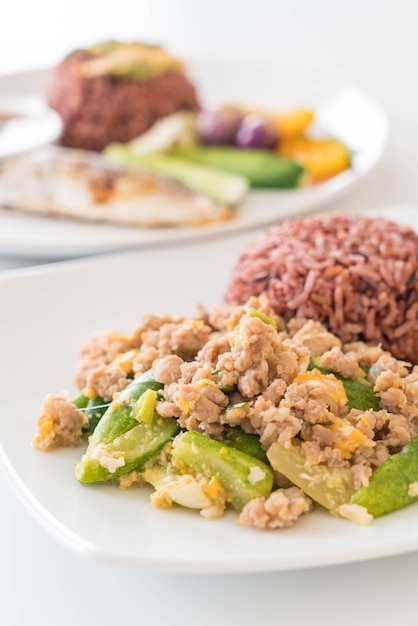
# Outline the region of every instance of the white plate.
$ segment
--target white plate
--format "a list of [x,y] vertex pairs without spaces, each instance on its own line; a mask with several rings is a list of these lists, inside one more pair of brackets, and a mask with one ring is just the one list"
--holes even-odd
[[[293,106],[315,107],[319,129],[336,136],[347,143],[353,154],[353,165],[351,169],[324,183],[306,189],[286,191],[252,191],[238,216],[229,222],[195,228],[149,229],[119,227],[105,224],[90,224],[62,219],[20,214],[0,209],[0,254],[50,258],[62,258],[178,241],[192,240],[264,225],[301,213],[308,212],[326,204],[341,194],[349,191],[371,171],[383,154],[389,131],[388,120],[383,110],[369,95],[354,85],[347,83],[342,76],[317,69],[257,62],[251,63],[201,61],[188,63],[189,71],[205,104],[215,101],[238,100],[257,103],[277,109]],[[41,93],[46,79],[46,72],[0,77],[0,92],[15,95],[26,93]]]
[[[222,241],[194,242],[181,247],[167,247],[164,252],[152,249],[46,266],[36,270],[16,270],[0,276],[0,301],[8,305],[0,308],[0,343],[2,350],[0,377],[2,384],[2,418],[0,422],[0,463],[16,492],[41,524],[61,542],[71,549],[96,558],[162,571],[197,572],[239,572],[279,570],[348,562],[407,552],[418,548],[417,504],[377,520],[371,526],[361,527],[318,510],[300,519],[292,529],[268,532],[236,527],[234,513],[218,520],[206,521],[197,513],[179,509],[155,510],[149,504],[149,491],[138,489],[122,491],[113,486],[81,486],[73,477],[73,466],[83,452],[78,449],[45,454],[30,447],[40,404],[45,394],[71,388],[70,381],[80,343],[95,329],[117,329],[130,333],[143,312],[191,313],[194,302],[218,303],[237,255],[253,236],[247,233],[231,238],[227,247]],[[417,207],[396,208],[371,212],[375,215],[394,216],[403,223],[418,224]]]
[[[62,121],[56,112],[49,108],[40,96],[30,95],[26,97],[6,96],[0,96],[0,159],[11,157],[37,149],[56,141],[62,130]],[[1,123],[5,116],[6,121]]]

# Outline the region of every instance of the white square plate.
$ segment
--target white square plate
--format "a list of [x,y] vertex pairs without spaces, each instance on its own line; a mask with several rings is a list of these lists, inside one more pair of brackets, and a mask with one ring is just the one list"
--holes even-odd
[[[82,449],[62,450],[44,454],[30,447],[40,404],[46,394],[68,390],[74,392],[70,382],[80,344],[95,329],[115,329],[130,333],[143,313],[154,312],[190,315],[196,302],[221,304],[223,292],[238,253],[255,235],[247,233],[233,237],[166,247],[164,251],[152,249],[42,267],[38,269],[6,272],[0,278],[0,331],[2,392],[0,430],[0,459],[12,486],[40,523],[69,548],[97,558],[154,570],[188,572],[241,572],[279,570],[348,562],[406,552],[418,548],[418,504],[374,521],[370,526],[363,527],[332,517],[319,509],[304,517],[291,529],[268,532],[236,527],[236,517],[232,512],[222,519],[207,521],[194,512],[180,509],[156,510],[150,506],[148,489],[119,490],[113,486],[100,485],[88,486],[77,484],[72,467],[82,454]],[[418,227],[417,207],[389,207],[368,212]]]

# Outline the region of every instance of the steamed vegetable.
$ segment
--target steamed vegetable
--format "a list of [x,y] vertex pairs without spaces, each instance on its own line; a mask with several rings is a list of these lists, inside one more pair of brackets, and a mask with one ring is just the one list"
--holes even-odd
[[334,468],[323,465],[307,466],[303,455],[297,442],[294,442],[290,448],[286,448],[276,441],[267,449],[267,457],[273,469],[283,475],[315,501],[331,511],[335,511],[339,506],[348,503],[354,491],[354,486],[351,472],[349,468]]
[[197,141],[196,115],[193,112],[185,110],[181,110],[159,119],[153,125],[153,126],[136,138],[126,144],[137,154],[147,154],[159,152],[165,152],[177,146],[184,145],[194,145]]
[[245,115],[240,125],[236,137],[236,145],[242,148],[274,149],[278,145],[279,139],[279,135],[277,127],[273,121],[256,113]]
[[83,412],[86,418],[86,424],[83,428],[83,433],[84,437],[90,436],[94,431],[103,415],[104,415],[110,404],[105,402],[99,395],[94,398],[88,400],[87,404],[83,410]]
[[237,107],[226,105],[216,109],[204,109],[198,114],[196,120],[198,135],[201,142],[205,144],[234,145],[238,130],[243,119],[243,112]]
[[136,165],[173,179],[185,185],[196,192],[204,194],[225,205],[231,207],[239,205],[245,197],[249,189],[249,184],[245,177],[233,172],[229,173],[192,162],[181,157],[163,153],[145,154],[139,154],[127,144],[113,144],[106,149],[106,154],[111,160],[129,165]]
[[84,409],[87,405],[89,401],[89,397],[83,393],[80,393],[79,395],[72,400],[74,405],[79,409]]
[[85,418],[85,423],[82,428],[83,437],[86,438],[92,434],[101,418],[109,406],[110,402],[106,402],[99,396],[92,398],[90,398],[82,392],[78,396],[73,399],[73,403],[78,409],[84,413]]
[[260,439],[258,435],[245,433],[238,425],[234,427],[225,427],[222,438],[223,443],[244,453],[250,456],[256,457],[264,462],[267,462],[266,454],[260,443]]
[[227,500],[231,502],[235,509],[240,511],[247,502],[254,498],[269,496],[273,486],[273,473],[270,467],[258,459],[210,438],[197,432],[188,431],[178,440],[172,452],[172,456],[190,469],[191,473],[199,472],[208,478],[216,477],[224,488]]
[[178,424],[174,418],[155,417],[152,423],[141,422],[123,434],[107,444],[96,444],[90,445],[86,453],[75,467],[75,476],[79,482],[84,483],[104,482],[113,480],[139,467],[147,460],[161,449],[179,430]]
[[151,497],[153,502],[158,502],[158,508],[170,507],[174,503],[187,508],[202,510],[203,514],[216,503],[222,504],[217,512],[212,510],[207,517],[216,517],[223,513],[224,505],[222,494],[222,487],[217,479],[208,479],[202,475],[194,476],[189,473],[184,474],[168,460],[161,462],[156,454],[155,460],[151,459],[140,473],[142,480],[154,487],[155,491]]
[[365,507],[372,516],[377,517],[404,507],[418,499],[418,436],[407,443],[400,452],[390,457],[379,467],[373,472],[368,486],[359,488],[352,496],[351,502]]
[[357,380],[345,378],[338,374],[332,371],[320,368],[318,364],[321,359],[318,357],[313,357],[309,366],[308,370],[317,369],[322,373],[326,375],[333,374],[336,378],[342,382],[348,399],[347,405],[349,409],[355,408],[359,410],[366,411],[370,409],[379,410],[380,406],[379,398],[373,390],[370,384],[368,384],[366,380]]
[[246,178],[252,187],[271,188],[294,188],[301,184],[304,167],[289,159],[278,156],[273,152],[266,150],[244,150],[232,147],[197,146],[193,147],[183,147],[177,148],[173,151],[175,155],[196,163],[228,172],[238,174]]
[[113,441],[117,437],[135,426],[138,421],[132,414],[133,408],[138,400],[147,389],[153,389],[157,391],[163,388],[163,385],[154,379],[152,369],[134,379],[120,392],[110,405],[108,409],[95,430],[92,441],[95,445],[101,443],[106,444]]
[[312,109],[296,109],[298,108],[279,112],[273,115],[273,120],[277,126],[281,141],[300,136],[305,132],[314,119],[315,114]]
[[282,141],[277,149],[279,154],[294,160],[304,166],[309,174],[312,182],[322,182],[339,174],[350,167],[351,158],[350,153],[346,145],[341,141],[334,139],[318,139],[302,136],[298,136]]
[[[114,399],[96,427],[90,439],[87,451],[75,468],[75,475],[80,482],[86,483],[112,480],[138,467],[165,445],[180,429],[175,418],[162,418],[154,411],[157,394],[155,392],[161,389],[162,385],[154,380],[151,370],[135,379],[122,391]],[[147,393],[147,397],[145,403],[140,397]]]

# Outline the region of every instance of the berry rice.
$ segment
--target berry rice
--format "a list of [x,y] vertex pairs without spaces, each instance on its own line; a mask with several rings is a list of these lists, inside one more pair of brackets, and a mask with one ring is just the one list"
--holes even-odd
[[314,216],[283,222],[268,229],[243,250],[233,270],[225,294],[225,303],[233,305],[245,303],[250,296],[266,295],[277,313],[287,321],[294,317],[321,321],[345,343],[363,341],[371,345],[381,344],[383,348],[389,350],[398,358],[418,363],[418,282],[418,236],[412,229],[387,220],[356,216],[319,214]]

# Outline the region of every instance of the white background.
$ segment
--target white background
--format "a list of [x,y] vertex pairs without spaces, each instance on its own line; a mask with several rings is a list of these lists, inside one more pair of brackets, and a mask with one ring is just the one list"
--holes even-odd
[[[324,61],[349,68],[359,65],[366,71],[381,71],[390,77],[395,72],[403,77],[408,65],[408,57],[415,50],[416,28],[416,0],[144,0],[16,0],[9,2],[2,0],[0,51],[0,72],[43,66],[56,61],[72,47],[86,45],[102,38],[142,39],[167,45],[175,51],[223,55],[271,56],[313,63]],[[387,50],[390,54],[379,62],[380,55]],[[407,63],[395,67],[402,56]],[[400,46],[403,54],[398,56]]]
[[418,179],[416,175],[414,129],[418,100],[417,63],[418,0],[112,0],[65,0],[0,0],[1,13],[0,30],[0,74],[50,66],[58,62],[71,48],[88,45],[104,38],[137,39],[164,44],[175,54],[225,57],[271,59],[316,67],[337,69],[365,89],[383,105],[389,115],[392,127],[388,153],[376,178],[368,186],[341,203],[341,209],[354,202],[363,207],[400,202],[415,202],[418,198]]
[[[418,203],[418,33],[418,0],[294,0],[285,2],[262,0],[165,0],[97,2],[74,0],[70,2],[39,0],[9,2],[0,0],[0,74],[55,64],[71,47],[87,45],[102,38],[141,39],[164,44],[177,54],[272,58],[321,67],[336,67],[374,96],[385,108],[391,121],[391,134],[386,155],[381,164],[364,185],[336,204],[336,208],[379,206],[383,204]],[[402,626],[417,626],[416,593],[417,553],[362,564],[286,573],[231,576],[175,576],[151,574],[99,565],[60,547],[29,517],[6,484],[0,483],[1,508],[0,543],[0,623],[5,626],[38,625],[51,626],[138,624],[209,625],[291,624],[335,625],[364,624],[388,626],[402,620]]]

